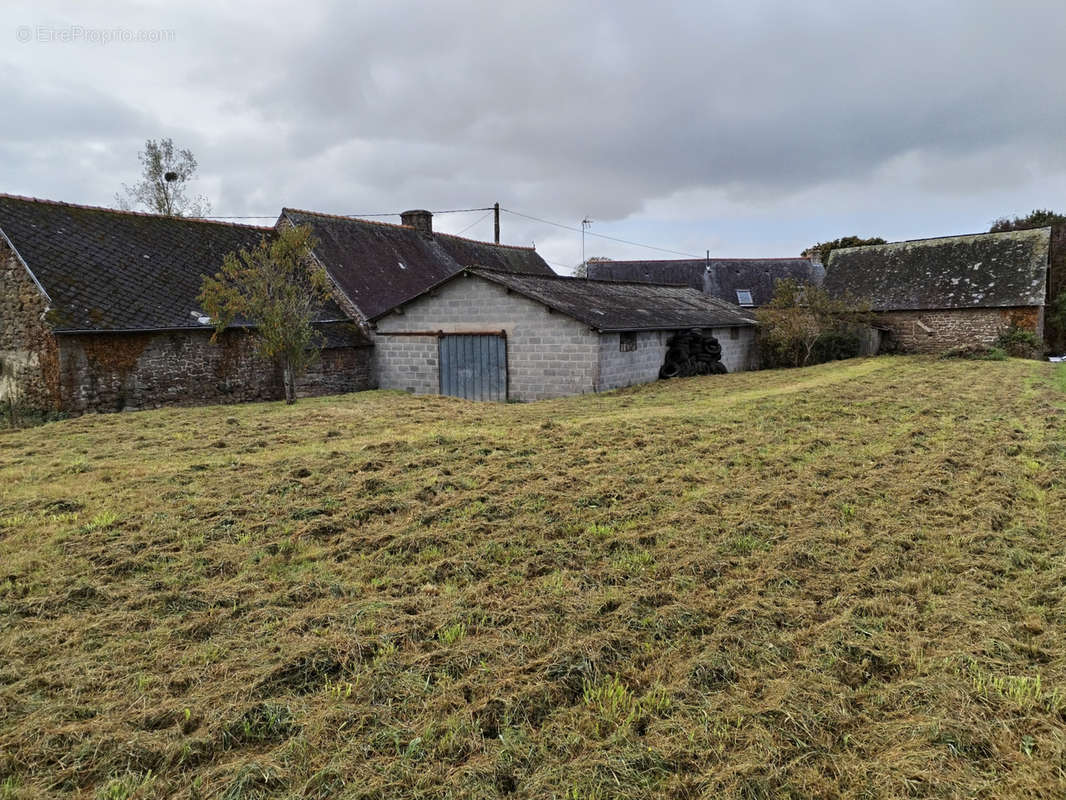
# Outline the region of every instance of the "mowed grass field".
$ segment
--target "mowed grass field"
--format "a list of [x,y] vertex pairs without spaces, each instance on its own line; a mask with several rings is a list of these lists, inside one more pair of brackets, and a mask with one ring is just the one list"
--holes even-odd
[[1066,791],[1066,373],[1046,363],[880,358],[791,370],[681,380],[609,394],[518,406],[374,393],[272,404],[88,416],[0,436],[0,799],[64,796],[116,798],[728,798],[1063,797]]

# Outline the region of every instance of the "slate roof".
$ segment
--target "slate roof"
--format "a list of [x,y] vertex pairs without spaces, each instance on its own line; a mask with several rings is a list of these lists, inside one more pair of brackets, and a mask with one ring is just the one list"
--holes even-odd
[[[193,329],[211,327],[198,321],[199,305],[197,299],[204,276],[219,271],[225,254],[243,247],[250,248],[275,232],[269,228],[129,212],[0,194],[0,229],[49,298],[50,320],[56,333]],[[348,319],[332,300],[321,310],[319,321]],[[335,342],[341,332],[335,331],[326,337]]]
[[296,225],[310,224],[319,243],[315,254],[337,284],[367,318],[371,319],[412,298],[469,266],[481,266],[496,270],[547,275],[555,274],[543,259],[531,248],[492,244],[435,232],[428,238],[413,227],[285,208],[281,216]]
[[491,281],[603,332],[619,332],[719,327],[747,327],[755,325],[755,320],[741,309],[688,287],[658,285],[639,282],[622,282],[585,279],[572,277],[536,275],[474,268],[469,268],[463,273]]
[[589,278],[608,280],[641,281],[662,284],[679,284],[698,289],[734,305],[738,302],[737,291],[751,291],[753,306],[766,305],[771,300],[776,280],[789,277],[800,282],[819,284],[824,276],[822,265],[805,258],[713,259],[622,261],[592,262],[588,266]]
[[880,311],[1040,306],[1044,304],[1050,243],[1050,227],[1028,230],[947,237],[834,250],[830,255],[825,282],[826,289],[837,295],[847,293],[871,303],[872,309]]

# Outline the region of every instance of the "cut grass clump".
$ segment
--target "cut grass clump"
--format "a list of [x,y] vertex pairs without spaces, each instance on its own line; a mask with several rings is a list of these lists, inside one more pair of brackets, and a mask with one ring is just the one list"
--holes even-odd
[[956,346],[944,352],[939,358],[944,359],[953,359],[999,361],[1007,360],[1009,356],[1006,350],[999,346],[976,344]]
[[320,649],[297,657],[276,669],[256,686],[256,692],[261,697],[270,697],[286,694],[303,695],[323,689],[332,681],[336,681],[345,671],[345,664],[335,653]]
[[379,391],[303,401],[82,417],[4,434],[0,449],[0,800],[46,797],[213,798],[728,798],[1065,797],[1066,565],[1060,531],[1066,502],[1066,367],[1036,362],[894,357],[855,360],[802,369],[696,378],[544,403],[499,406]]
[[272,742],[284,741],[299,732],[300,726],[295,723],[291,711],[287,706],[270,702],[264,702],[251,707],[224,727],[222,737],[223,746],[229,748],[251,743]]

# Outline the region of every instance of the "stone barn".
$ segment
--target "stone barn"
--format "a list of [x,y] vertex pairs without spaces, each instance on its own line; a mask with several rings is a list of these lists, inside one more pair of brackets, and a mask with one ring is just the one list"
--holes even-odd
[[1047,298],[1050,228],[947,237],[834,250],[829,257],[824,287],[837,296],[848,295],[869,302],[876,314],[877,324],[889,333],[890,344],[905,352],[941,352],[961,345],[992,345],[1003,331],[1015,326],[1044,338],[1044,305]]
[[667,342],[677,330],[710,329],[721,344],[723,364],[732,372],[751,368],[754,354],[754,320],[738,307],[686,287],[595,280],[469,268],[373,317],[377,385],[423,394],[446,394],[474,399],[527,401],[601,391],[657,380],[667,351]]
[[[0,400],[28,408],[77,412],[134,409],[158,406],[278,399],[285,396],[279,368],[255,355],[251,336],[240,327],[224,332],[217,344],[210,343],[212,331],[196,300],[204,275],[218,271],[225,254],[271,236],[275,229],[118,211],[0,194]],[[336,303],[331,302],[319,312],[318,326],[323,340],[322,358],[298,383],[298,394],[310,395],[352,391],[371,387],[371,341]]]
[[640,281],[662,284],[675,284],[689,286],[729,303],[748,308],[756,308],[768,304],[772,298],[776,282],[787,277],[799,283],[819,285],[824,277],[824,271],[820,263],[807,258],[707,258],[700,259],[645,260],[641,261],[596,261],[588,263],[588,277],[593,279],[623,281]]

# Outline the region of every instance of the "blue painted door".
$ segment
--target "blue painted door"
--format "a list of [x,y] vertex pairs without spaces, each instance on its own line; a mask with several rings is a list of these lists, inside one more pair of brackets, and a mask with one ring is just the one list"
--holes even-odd
[[454,334],[440,336],[439,341],[439,366],[440,394],[479,401],[507,401],[507,360],[506,337],[496,334]]

